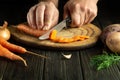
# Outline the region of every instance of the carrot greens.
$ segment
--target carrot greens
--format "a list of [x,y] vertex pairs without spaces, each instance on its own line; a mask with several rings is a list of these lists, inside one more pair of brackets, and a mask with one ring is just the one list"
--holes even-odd
[[113,53],[110,54],[104,51],[103,50],[103,54],[94,56],[90,59],[90,63],[92,67],[96,68],[98,70],[104,69],[109,67],[114,64],[118,63],[120,59],[120,56],[116,54],[111,54]]

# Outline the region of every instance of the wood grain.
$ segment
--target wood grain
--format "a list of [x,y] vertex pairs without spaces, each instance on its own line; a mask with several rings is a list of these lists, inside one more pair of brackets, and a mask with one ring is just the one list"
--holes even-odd
[[13,25],[9,27],[9,28],[11,32],[12,38],[16,40],[16,41],[27,45],[33,47],[38,47],[44,49],[52,49],[67,50],[75,50],[87,48],[92,46],[95,45],[101,33],[101,31],[96,25],[92,24],[88,24],[81,27],[77,28],[70,28],[64,29],[56,35],[58,36],[69,37],[71,37],[75,35],[85,35],[90,36],[90,38],[83,41],[79,41],[68,43],[56,43],[49,40],[45,40],[41,41],[37,38],[29,35],[23,32],[18,30],[16,27],[16,26]]

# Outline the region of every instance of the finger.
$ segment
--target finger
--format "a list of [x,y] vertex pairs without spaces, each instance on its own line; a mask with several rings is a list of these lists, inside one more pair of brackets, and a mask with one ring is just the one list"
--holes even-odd
[[79,10],[74,9],[74,11],[72,10],[70,10],[71,20],[72,18],[71,27],[78,27],[80,23],[80,16],[81,18]]
[[49,30],[51,26],[53,14],[53,10],[52,12],[50,7],[46,7],[44,15],[44,25],[43,30]]
[[67,13],[69,13],[66,5],[64,7],[63,19],[67,18],[69,14]]
[[85,22],[86,24],[91,22],[92,21],[93,21],[96,16],[97,15],[90,10],[89,9],[87,13],[88,15],[88,16]]
[[37,29],[42,29],[44,25],[44,17],[45,5],[42,5],[42,4],[38,6],[36,10],[36,21]]
[[36,28],[35,21],[35,17],[34,13],[36,6],[35,6],[31,8],[27,14],[27,21],[30,26],[30,27],[35,29]]
[[[55,15],[54,15],[52,20],[53,24],[52,22],[51,27],[54,27],[58,22],[59,17],[59,13]],[[57,17],[54,17],[55,16]]]
[[71,16],[72,22],[71,23],[71,27],[78,27],[80,24],[81,19],[79,18],[81,18],[79,14],[72,14]]
[[89,23],[93,21],[95,19],[96,15],[95,14],[91,14],[91,17],[90,15],[89,19],[87,23]]
[[90,12],[89,14],[87,10],[85,13],[85,17],[84,24],[88,24],[87,23],[89,19],[89,16]]
[[80,22],[79,27],[80,27],[84,24],[86,16],[85,18],[85,12],[81,12],[80,15]]

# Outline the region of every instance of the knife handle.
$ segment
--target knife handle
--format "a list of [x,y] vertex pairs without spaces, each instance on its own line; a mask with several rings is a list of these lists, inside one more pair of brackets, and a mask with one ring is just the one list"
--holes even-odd
[[70,25],[72,21],[70,17],[67,17],[66,20],[66,27],[70,26]]

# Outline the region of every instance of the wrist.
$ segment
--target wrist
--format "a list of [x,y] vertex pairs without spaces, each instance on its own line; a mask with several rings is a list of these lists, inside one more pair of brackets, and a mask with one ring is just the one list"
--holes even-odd
[[58,6],[58,0],[39,0],[39,2],[52,2],[57,8]]
[[97,2],[100,0],[93,0],[97,5]]

